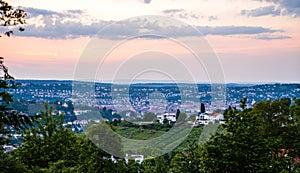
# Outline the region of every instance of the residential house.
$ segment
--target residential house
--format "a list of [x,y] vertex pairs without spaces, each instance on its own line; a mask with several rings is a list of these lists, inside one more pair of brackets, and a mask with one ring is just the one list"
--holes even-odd
[[207,113],[198,113],[198,117],[197,115],[196,118],[193,124],[193,127],[195,127],[203,125],[218,123],[223,124],[224,122],[224,115],[220,113],[216,113],[216,112],[211,113],[205,112]]
[[170,122],[168,123],[175,123],[176,121],[176,113],[163,113],[165,114],[157,115],[157,119],[159,123],[163,124],[164,119],[166,119]]
[[128,159],[134,159],[137,163],[142,164],[142,163],[144,160],[144,155],[132,155],[134,154],[130,155],[126,154],[125,160],[127,164],[128,163]]

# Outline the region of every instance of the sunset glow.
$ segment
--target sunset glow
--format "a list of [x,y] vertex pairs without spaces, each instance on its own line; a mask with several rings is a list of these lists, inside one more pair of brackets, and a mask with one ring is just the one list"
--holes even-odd
[[[181,21],[198,29],[203,35],[219,59],[224,72],[225,82],[300,82],[300,32],[299,7],[291,6],[288,2],[274,1],[246,1],[239,0],[231,1],[227,0],[213,1],[189,1],[171,0],[163,1],[153,0],[146,4],[141,0],[120,1],[114,0],[105,2],[99,1],[43,1],[34,0],[24,1],[12,0],[8,2],[14,6],[22,8],[28,13],[26,30],[20,33],[16,32],[12,38],[0,38],[0,44],[1,56],[5,57],[5,61],[11,73],[18,79],[73,79],[78,60],[95,34],[112,23],[132,17],[147,15],[160,15]],[[123,57],[131,57],[142,51],[155,50],[168,52],[175,55],[180,59],[187,58],[185,51],[179,47],[175,48],[167,40],[151,38],[153,39],[135,39],[128,43],[126,48],[121,51],[112,52],[109,59],[114,65],[118,65],[124,61]],[[200,35],[192,35],[183,29],[181,32],[175,33],[173,39],[184,39],[192,42],[198,39]],[[130,28],[132,23],[125,24],[111,32],[120,37],[127,33],[134,32],[134,28]],[[114,41],[119,38],[112,38],[110,34],[105,35],[106,42]],[[152,22],[150,27],[157,27]],[[105,78],[110,78],[108,74]]]

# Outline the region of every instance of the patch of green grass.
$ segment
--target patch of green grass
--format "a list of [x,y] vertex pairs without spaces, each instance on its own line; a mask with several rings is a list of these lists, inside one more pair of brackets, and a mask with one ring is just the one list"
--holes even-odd
[[121,142],[124,144],[123,149],[125,153],[133,153],[138,154],[143,153],[147,157],[163,154],[165,151],[169,151],[169,152],[173,150],[178,151],[182,151],[187,148],[188,140],[194,141],[198,142],[200,138],[203,127],[195,128],[191,128],[190,124],[176,125],[174,127],[175,129],[172,128],[172,126],[155,123],[149,124],[138,124],[127,122],[121,122],[114,126],[113,126],[118,134],[123,137]]
[[[140,140],[147,140],[158,137],[165,133],[167,129],[157,130],[154,129],[145,129],[138,127],[132,127],[116,126],[116,132],[122,136],[126,138]],[[155,130],[155,134],[154,131],[154,130]]]

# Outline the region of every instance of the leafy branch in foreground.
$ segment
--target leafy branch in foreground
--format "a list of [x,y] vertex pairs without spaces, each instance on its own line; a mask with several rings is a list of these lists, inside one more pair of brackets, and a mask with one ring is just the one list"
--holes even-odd
[[[29,127],[32,123],[32,118],[25,114],[14,111],[8,105],[13,101],[12,96],[7,90],[14,89],[19,85],[14,82],[14,77],[8,73],[8,67],[4,65],[4,58],[0,56],[0,67],[1,71],[0,82],[0,124],[1,134],[6,134],[9,132],[4,129],[8,126],[18,130],[24,129]],[[20,9],[15,9],[10,5],[6,1],[0,0],[0,27],[7,28],[10,30],[4,32],[4,35],[9,36],[13,33],[12,26],[18,26],[26,24],[25,18],[26,14],[24,10]],[[23,31],[26,30],[22,27],[19,27],[19,31]],[[0,32],[0,38],[2,35]]]
[[14,83],[14,79],[8,72],[8,68],[4,64],[3,59],[5,58],[1,57],[0,58],[0,68],[3,72],[3,76],[1,76],[0,81],[0,99],[1,97],[0,104],[0,123],[4,123],[2,124],[5,125],[10,126],[18,130],[26,128],[32,124],[33,117],[31,117],[25,114],[12,110],[9,106],[9,105],[13,100],[12,95],[6,90],[11,89],[15,89],[19,84]]
[[[6,31],[4,31],[4,35],[5,35],[9,37],[13,34],[12,26],[22,25],[17,29],[21,32],[25,30],[25,28],[21,26],[25,24],[26,24],[25,18],[27,14],[26,14],[24,10],[20,9],[15,9],[10,5],[6,2],[2,0],[0,0],[0,26],[7,27],[10,29]],[[2,36],[0,33],[0,37]]]

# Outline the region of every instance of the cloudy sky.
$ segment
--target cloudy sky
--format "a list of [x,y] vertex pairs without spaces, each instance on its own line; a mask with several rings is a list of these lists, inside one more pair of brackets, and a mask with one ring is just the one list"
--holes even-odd
[[[28,0],[24,1],[14,0],[7,1],[16,8],[23,8],[27,13],[25,31],[20,33],[16,32],[13,37],[0,39],[0,46],[1,54],[5,59],[11,73],[18,79],[77,79],[78,76],[103,81],[114,80],[115,78],[135,80],[172,80],[206,82],[214,81],[215,76],[223,78],[225,82],[244,82],[248,83],[259,82],[300,82],[300,0],[218,0],[214,1],[202,0],[112,0],[108,1],[96,0],[75,1],[71,0]],[[199,64],[193,61],[193,56],[198,60]],[[199,49],[200,53],[195,49]]]

